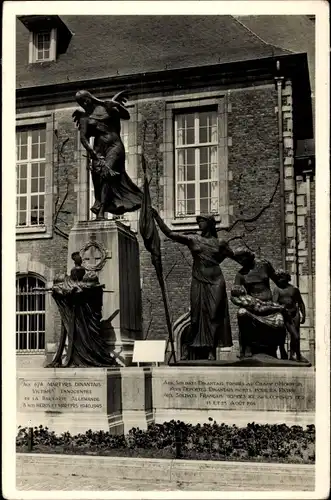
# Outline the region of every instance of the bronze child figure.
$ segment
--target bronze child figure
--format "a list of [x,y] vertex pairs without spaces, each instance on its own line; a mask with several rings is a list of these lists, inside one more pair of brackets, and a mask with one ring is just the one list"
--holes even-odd
[[76,252],[72,253],[71,257],[74,262],[74,266],[71,270],[70,273],[70,277],[75,281],[82,281],[86,271],[84,267],[82,265],[82,260],[81,256],[79,252]]
[[290,342],[290,360],[303,361],[300,350],[300,324],[305,323],[306,315],[305,306],[299,289],[290,284],[291,279],[290,275],[285,271],[281,269],[276,271],[277,281],[277,286],[274,290],[273,297],[273,301],[285,306],[284,322],[291,339]]

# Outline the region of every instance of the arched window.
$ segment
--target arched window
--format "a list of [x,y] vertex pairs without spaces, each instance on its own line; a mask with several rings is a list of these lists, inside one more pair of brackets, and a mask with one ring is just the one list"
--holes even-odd
[[19,276],[16,281],[16,349],[19,351],[36,351],[45,349],[45,292],[42,290],[45,289],[45,282],[33,275],[27,275],[23,276]]

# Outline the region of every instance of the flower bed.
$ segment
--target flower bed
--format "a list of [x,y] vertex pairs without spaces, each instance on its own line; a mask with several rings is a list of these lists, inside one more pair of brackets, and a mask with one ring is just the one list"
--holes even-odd
[[[121,435],[115,436],[103,431],[95,432],[90,430],[85,433],[73,436],[68,432],[58,435],[41,426],[33,428],[33,445],[32,452],[47,453],[86,454],[125,457],[175,458],[209,460],[259,461],[293,463],[315,463],[315,425],[310,425],[305,429],[299,426],[275,425],[261,425],[252,423],[243,428],[218,423],[209,417],[209,423],[193,425],[174,420],[160,424],[151,424],[146,431],[138,428],[132,428],[127,435]],[[19,428],[16,440],[16,448],[18,452],[28,452],[28,428]]]

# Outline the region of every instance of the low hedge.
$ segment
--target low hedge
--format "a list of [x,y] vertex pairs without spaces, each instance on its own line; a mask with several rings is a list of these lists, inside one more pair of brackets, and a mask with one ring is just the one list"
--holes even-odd
[[[160,458],[174,458],[180,451],[180,457],[184,459],[264,461],[295,463],[315,463],[315,425],[308,425],[305,430],[300,426],[275,425],[250,423],[246,427],[240,428],[234,425],[219,424],[209,417],[209,423],[193,425],[174,420],[160,424],[151,424],[146,431],[138,428],[132,428],[127,435],[113,435],[108,432],[88,430],[85,434],[78,434],[73,436],[68,432],[57,435],[46,427],[41,426],[33,428],[33,452],[46,453],[61,453]],[[28,428],[19,428],[16,440],[16,449],[20,452],[26,452],[28,447]]]

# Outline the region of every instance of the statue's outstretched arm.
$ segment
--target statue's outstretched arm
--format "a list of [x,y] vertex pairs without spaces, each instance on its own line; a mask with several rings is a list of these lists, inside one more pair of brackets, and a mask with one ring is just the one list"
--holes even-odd
[[163,234],[172,240],[185,245],[189,246],[192,240],[190,236],[172,231],[165,223],[156,210],[156,209],[152,208],[151,210],[154,218]]
[[268,260],[263,259],[266,267],[267,272],[269,279],[271,279],[278,287],[279,279],[273,266]]

